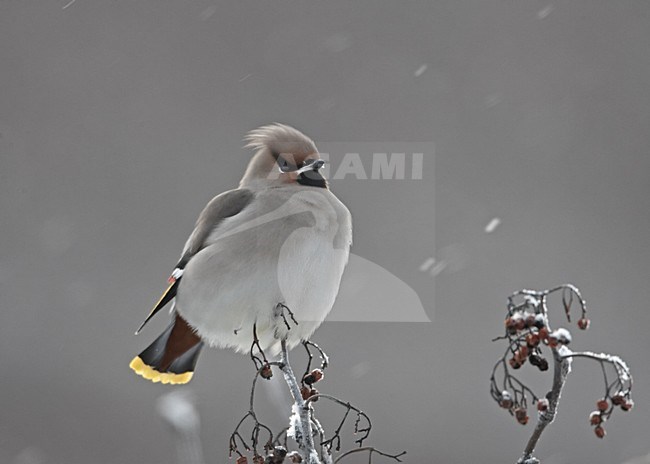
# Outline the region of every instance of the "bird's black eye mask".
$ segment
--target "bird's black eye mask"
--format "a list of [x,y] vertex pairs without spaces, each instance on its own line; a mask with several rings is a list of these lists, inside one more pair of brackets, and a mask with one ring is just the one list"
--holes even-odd
[[278,154],[276,158],[279,170],[283,173],[295,172],[299,174],[297,182],[302,185],[318,187],[323,188],[327,188],[327,180],[320,174],[319,170],[324,166],[325,162],[324,160],[316,159],[308,159],[298,165],[293,161],[291,155],[286,155]]

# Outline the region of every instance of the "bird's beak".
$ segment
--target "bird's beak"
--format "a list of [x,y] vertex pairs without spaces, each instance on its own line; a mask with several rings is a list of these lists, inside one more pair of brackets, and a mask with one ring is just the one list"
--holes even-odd
[[295,171],[297,175],[298,174],[309,171],[316,171],[320,169],[325,165],[326,161],[321,159],[317,159],[310,163]]

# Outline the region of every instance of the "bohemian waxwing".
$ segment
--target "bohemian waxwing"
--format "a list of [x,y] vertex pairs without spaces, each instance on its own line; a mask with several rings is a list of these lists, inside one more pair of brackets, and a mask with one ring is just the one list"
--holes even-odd
[[191,379],[203,343],[244,353],[251,352],[255,332],[261,349],[275,356],[279,351],[284,338],[289,349],[308,339],[323,321],[334,304],[352,240],[351,217],[347,208],[329,189],[319,170],[324,164],[313,141],[294,128],[278,123],[252,130],[246,137],[247,147],[256,151],[246,170],[238,188],[224,192],[211,200],[201,213],[169,280],[169,286],[138,331],[161,309],[173,300],[171,324],[151,345],[132,360],[130,367],[139,375],[154,382],[181,384]]

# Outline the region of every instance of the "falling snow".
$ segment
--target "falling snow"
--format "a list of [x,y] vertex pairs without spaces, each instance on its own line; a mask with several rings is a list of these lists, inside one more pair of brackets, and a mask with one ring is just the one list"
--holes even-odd
[[497,217],[494,217],[485,227],[485,232],[488,233],[492,233],[501,223],[501,219]]
[[541,20],[547,18],[553,10],[554,9],[553,5],[548,5],[548,6],[544,8],[537,13],[538,18]]
[[422,64],[414,73],[414,75],[416,78],[421,76],[427,71],[428,67],[428,65],[426,64]]

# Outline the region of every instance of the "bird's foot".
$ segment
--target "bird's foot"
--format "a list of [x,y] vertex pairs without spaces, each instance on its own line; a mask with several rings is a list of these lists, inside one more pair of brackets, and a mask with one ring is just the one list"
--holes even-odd
[[282,303],[278,303],[274,310],[274,315],[276,318],[281,317],[287,329],[287,330],[291,330],[291,327],[284,312],[287,312],[292,322],[297,326],[298,322],[289,307]]
[[[253,340],[250,351],[250,355],[253,362],[257,370],[259,370],[264,366],[268,365],[269,363],[263,350],[260,345],[256,330],[256,322],[253,325]],[[255,350],[257,350],[257,354],[255,354]]]

